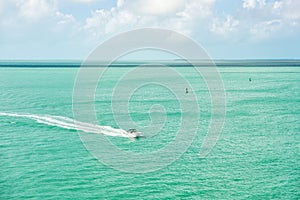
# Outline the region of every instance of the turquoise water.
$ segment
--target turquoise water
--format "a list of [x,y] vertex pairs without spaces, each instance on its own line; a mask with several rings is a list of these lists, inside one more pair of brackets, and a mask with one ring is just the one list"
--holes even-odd
[[[150,199],[281,199],[300,199],[300,173],[300,68],[294,67],[219,67],[226,91],[226,119],[222,134],[217,144],[205,159],[198,158],[200,146],[207,131],[211,116],[211,106],[209,93],[203,79],[197,76],[192,68],[176,68],[190,82],[199,101],[201,119],[198,132],[191,145],[179,159],[159,170],[139,174],[122,172],[100,162],[86,150],[72,124],[72,101],[73,87],[78,68],[0,68],[0,199],[20,199],[24,198],[43,199]],[[181,118],[180,103],[176,96],[165,88],[149,84],[134,93],[130,100],[130,116],[140,127],[149,124],[150,118],[148,111],[153,104],[159,104],[165,108],[167,122],[160,132],[147,138],[132,141],[115,130],[115,135],[107,136],[108,140],[124,151],[149,152],[161,148],[174,139]],[[119,128],[110,107],[111,103],[110,94],[119,77],[130,69],[117,67],[111,69],[103,78],[97,89],[95,106],[99,125]],[[159,110],[152,115],[158,118],[163,113]],[[178,84],[178,91],[185,92],[185,88]],[[130,86],[130,81],[124,85]]]

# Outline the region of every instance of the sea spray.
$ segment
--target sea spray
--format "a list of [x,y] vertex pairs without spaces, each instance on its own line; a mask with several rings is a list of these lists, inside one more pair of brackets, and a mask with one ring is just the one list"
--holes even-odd
[[110,136],[121,137],[130,137],[126,131],[122,129],[119,129],[113,128],[109,126],[102,126],[94,124],[83,122],[78,121],[68,117],[60,116],[42,115],[28,114],[12,113],[0,112],[0,116],[4,116],[21,118],[25,118],[33,120],[39,123],[62,128],[71,130],[75,130],[82,131],[88,133],[93,133],[102,134]]

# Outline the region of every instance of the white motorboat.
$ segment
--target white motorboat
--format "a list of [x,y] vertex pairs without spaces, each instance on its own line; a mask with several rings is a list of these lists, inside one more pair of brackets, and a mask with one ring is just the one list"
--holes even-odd
[[127,131],[127,132],[129,135],[130,136],[134,138],[138,138],[143,137],[143,136],[142,132],[139,132],[135,129],[132,128]]

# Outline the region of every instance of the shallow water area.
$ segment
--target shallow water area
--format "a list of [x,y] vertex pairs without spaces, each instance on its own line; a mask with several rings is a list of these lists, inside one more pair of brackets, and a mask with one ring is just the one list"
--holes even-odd
[[[147,85],[136,90],[129,101],[130,120],[142,127],[151,124],[151,118],[156,126],[163,124],[158,131],[143,133],[147,136],[138,140],[131,140],[120,131],[133,127],[126,127],[127,113],[118,112],[114,113],[111,108],[111,92],[121,76],[128,68],[116,67],[109,70],[98,85],[95,98],[95,109],[98,123],[80,122],[82,126],[75,126],[72,108],[72,97],[75,79],[79,68],[0,68],[0,199],[20,199],[24,198],[53,199],[71,198],[76,199],[99,198],[117,199],[122,198],[134,200],[137,196],[142,199],[154,198],[159,199],[178,198],[197,199],[201,198],[208,199],[272,199],[299,199],[300,171],[300,122],[300,67],[277,67],[218,67],[226,90],[226,119],[222,134],[216,146],[205,159],[198,158],[200,147],[207,132],[211,116],[211,104],[209,92],[202,77],[195,73],[192,67],[181,67],[175,68],[191,85],[190,91],[196,94],[199,104],[200,117],[198,130],[192,143],[179,159],[159,170],[148,173],[124,173],[104,164],[96,159],[86,150],[77,133],[78,129],[87,134],[104,134],[106,139],[122,151],[145,154],[162,148],[175,139],[183,114],[180,109],[180,100],[173,93],[158,85]],[[116,96],[113,103],[124,104],[128,101],[121,96]],[[178,84],[176,88],[184,93],[186,87]],[[125,87],[140,80],[130,80]],[[116,122],[116,116],[124,122]],[[188,98],[181,101],[187,102]]]

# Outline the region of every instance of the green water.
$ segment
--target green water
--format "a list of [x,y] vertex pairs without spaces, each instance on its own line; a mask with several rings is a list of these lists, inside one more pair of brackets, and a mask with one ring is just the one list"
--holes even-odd
[[[300,88],[300,67],[225,67],[219,68],[226,91],[226,119],[222,134],[217,144],[205,160],[198,157],[201,144],[207,131],[211,116],[209,93],[202,78],[197,76],[192,68],[180,68],[176,69],[191,83],[199,101],[201,118],[197,134],[191,145],[183,155],[173,163],[153,172],[139,174],[122,172],[101,163],[86,150],[76,131],[57,126],[40,123],[29,117],[10,116],[5,114],[20,114],[42,116],[59,116],[73,118],[72,109],[72,96],[74,83],[78,68],[0,68],[0,140],[0,199],[21,199],[25,198],[40,199],[201,199],[300,199],[300,193]],[[179,107],[180,101],[171,93],[164,88],[150,85],[136,92],[130,99],[130,116],[139,126],[147,125],[150,119],[148,111],[153,104],[159,104],[166,109],[167,122],[160,133],[148,138],[132,141],[127,138],[107,136],[110,141],[121,149],[128,151],[151,151],[161,148],[174,138],[181,116]],[[113,68],[103,79],[97,90],[95,106],[99,124],[119,128],[111,109],[110,92],[119,78],[129,68]],[[177,87],[185,93],[185,88]],[[153,116],[162,114],[158,112]]]

